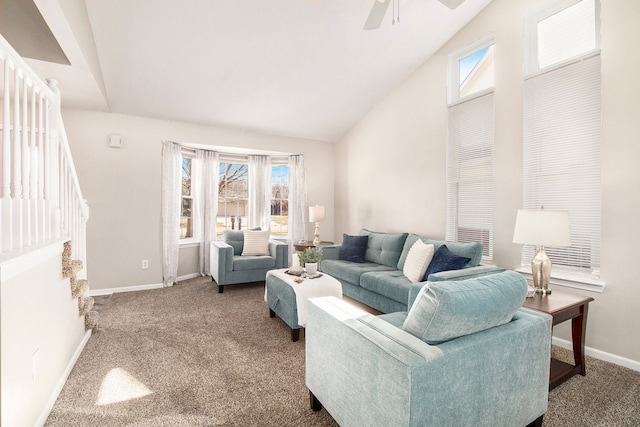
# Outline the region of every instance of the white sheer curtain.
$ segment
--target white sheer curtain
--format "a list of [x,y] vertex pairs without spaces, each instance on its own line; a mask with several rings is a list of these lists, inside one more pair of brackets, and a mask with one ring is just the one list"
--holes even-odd
[[217,152],[206,150],[196,150],[196,159],[197,165],[195,177],[196,179],[196,213],[198,217],[195,220],[196,224],[201,224],[201,229],[199,247],[199,272],[201,276],[210,275],[210,242],[216,239],[216,222],[218,203],[218,193],[219,155]]
[[289,157],[289,184],[288,207],[288,234],[287,238],[289,246],[289,265],[291,265],[292,255],[295,253],[293,244],[301,240],[306,240],[306,228],[308,211],[307,204],[307,194],[305,164],[303,155],[293,155]]
[[249,212],[248,219],[248,227],[259,227],[263,230],[270,230],[270,211],[272,190],[271,189],[271,159],[269,156],[255,155],[251,155],[247,157],[249,162],[248,183],[248,191],[249,195],[248,208]]
[[180,226],[181,182],[181,167],[182,159],[181,148],[178,144],[168,141],[163,141],[162,156],[162,209],[163,249],[163,286],[167,287],[173,285],[176,281],[177,277],[179,250]]

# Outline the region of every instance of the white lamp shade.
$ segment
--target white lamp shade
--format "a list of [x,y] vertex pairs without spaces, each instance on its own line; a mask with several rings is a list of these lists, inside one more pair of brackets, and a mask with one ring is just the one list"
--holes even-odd
[[540,246],[571,246],[570,236],[569,216],[567,211],[563,211],[539,209],[532,210],[522,209],[518,209],[513,239],[513,243],[526,244]]
[[323,206],[319,206],[315,205],[317,206],[309,207],[309,221],[312,222],[319,222],[325,219],[325,207]]

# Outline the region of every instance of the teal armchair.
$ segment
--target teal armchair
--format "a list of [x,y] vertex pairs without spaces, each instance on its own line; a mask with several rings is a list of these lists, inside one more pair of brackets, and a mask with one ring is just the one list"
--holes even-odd
[[244,236],[243,231],[225,231],[225,241],[213,241],[210,245],[210,262],[212,279],[218,286],[218,292],[223,293],[225,286],[236,284],[264,281],[269,270],[284,268],[288,267],[288,247],[286,243],[274,240],[269,240],[269,255],[242,255],[244,242]]
[[520,307],[527,289],[525,280],[515,272],[506,272],[457,282],[432,282],[416,296],[410,311],[374,316],[343,300],[328,297],[309,300],[307,308],[306,343],[306,381],[313,410],[326,409],[341,427],[360,426],[541,426],[548,402],[551,335],[551,316]]

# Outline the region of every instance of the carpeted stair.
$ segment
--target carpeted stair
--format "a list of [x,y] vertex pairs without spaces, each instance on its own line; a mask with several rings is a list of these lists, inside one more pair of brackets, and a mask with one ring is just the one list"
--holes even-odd
[[62,271],[63,277],[70,279],[71,294],[73,298],[78,300],[78,305],[79,315],[84,316],[86,330],[90,329],[94,329],[98,326],[99,314],[97,311],[92,311],[95,300],[87,295],[89,287],[89,281],[85,279],[77,279],[76,276],[83,268],[82,261],[71,259],[71,242],[65,242],[62,257]]

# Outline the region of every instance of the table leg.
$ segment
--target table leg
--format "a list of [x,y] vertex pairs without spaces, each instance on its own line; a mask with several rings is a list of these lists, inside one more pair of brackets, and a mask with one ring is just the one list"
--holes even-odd
[[300,329],[298,328],[296,329],[292,329],[291,332],[291,336],[292,342],[295,342],[299,340],[300,333]]
[[575,366],[580,368],[580,374],[585,377],[586,373],[586,369],[584,349],[585,343],[586,322],[587,318],[588,306],[585,304],[580,307],[580,315],[572,319],[572,340]]

